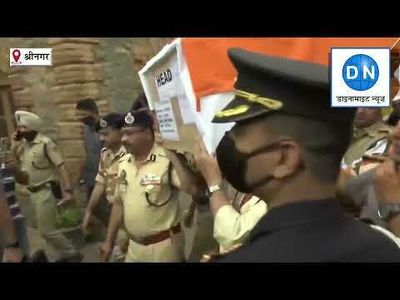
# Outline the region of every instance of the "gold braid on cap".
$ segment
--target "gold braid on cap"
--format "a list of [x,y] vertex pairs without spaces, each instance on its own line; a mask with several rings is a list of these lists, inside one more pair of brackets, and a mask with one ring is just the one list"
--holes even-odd
[[240,105],[231,109],[224,110],[216,113],[215,116],[220,118],[224,117],[228,117],[244,113],[245,112],[249,109],[249,106],[247,105]]
[[264,97],[255,94],[240,90],[236,90],[235,95],[245,99],[251,102],[254,102],[262,105],[270,109],[274,110],[278,110],[283,107],[283,103],[280,101]]
[[[254,94],[240,90],[236,90],[235,95],[251,102],[257,103],[266,107],[272,110],[278,110],[283,107],[283,103],[277,100],[269,99],[271,98],[262,97],[256,94]],[[247,105],[239,105],[239,106],[218,112],[214,116],[220,118],[227,117],[228,117],[245,113],[250,107]]]

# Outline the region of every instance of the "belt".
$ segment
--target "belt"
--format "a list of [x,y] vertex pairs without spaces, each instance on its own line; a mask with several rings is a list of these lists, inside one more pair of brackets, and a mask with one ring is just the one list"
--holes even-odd
[[38,186],[31,187],[27,187],[27,188],[30,192],[35,193],[46,188],[51,188],[51,186],[50,182],[46,182]]
[[129,234],[129,239],[137,243],[145,246],[161,242],[171,237],[172,236],[181,232],[181,226],[179,222],[178,224],[167,230],[165,230],[153,235],[141,238],[134,237]]

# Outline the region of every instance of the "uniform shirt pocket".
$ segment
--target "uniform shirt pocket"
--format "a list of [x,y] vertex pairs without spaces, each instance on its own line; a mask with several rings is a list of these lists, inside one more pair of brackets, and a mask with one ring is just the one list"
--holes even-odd
[[153,202],[157,200],[158,195],[161,190],[162,185],[161,184],[161,180],[159,177],[151,175],[149,176],[146,175],[146,177],[142,178],[140,184],[141,184],[148,199]]
[[50,163],[48,159],[45,157],[44,157],[43,153],[35,152],[33,152],[32,155],[32,166],[36,169],[46,169],[50,167]]
[[162,176],[150,174],[147,174],[140,179],[140,183],[143,188],[146,199],[149,205],[153,206],[157,206],[163,203],[164,201],[164,197],[162,196],[163,186]]
[[158,186],[150,186],[145,189],[145,196],[147,201],[150,206],[163,206],[171,200],[172,195],[172,191],[166,186],[156,185]]

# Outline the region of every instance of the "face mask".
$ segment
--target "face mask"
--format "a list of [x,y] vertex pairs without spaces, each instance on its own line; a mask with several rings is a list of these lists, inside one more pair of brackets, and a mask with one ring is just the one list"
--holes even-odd
[[93,126],[95,122],[95,118],[92,116],[87,116],[83,118],[82,117],[81,122],[82,122],[86,125],[91,126],[92,124]]
[[37,134],[37,132],[35,131],[30,131],[26,132],[21,132],[21,136],[27,140],[31,142],[32,141],[33,141]]
[[234,140],[226,133],[217,148],[216,152],[218,163],[222,173],[230,184],[237,190],[243,193],[249,193],[253,190],[269,182],[274,178],[272,175],[268,175],[257,182],[254,183],[249,186],[244,179],[247,168],[247,160],[254,156],[258,155],[262,153],[272,151],[278,148],[280,143],[288,139],[282,139],[266,145],[249,153],[244,153],[237,150]]

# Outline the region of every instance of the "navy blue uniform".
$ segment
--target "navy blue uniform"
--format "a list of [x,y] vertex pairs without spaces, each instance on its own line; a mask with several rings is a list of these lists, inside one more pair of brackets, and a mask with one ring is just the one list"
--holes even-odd
[[325,199],[321,200],[294,203],[271,209],[253,230],[248,244],[222,258],[217,262],[400,262],[400,249],[389,237],[365,224],[345,214],[337,199]]

